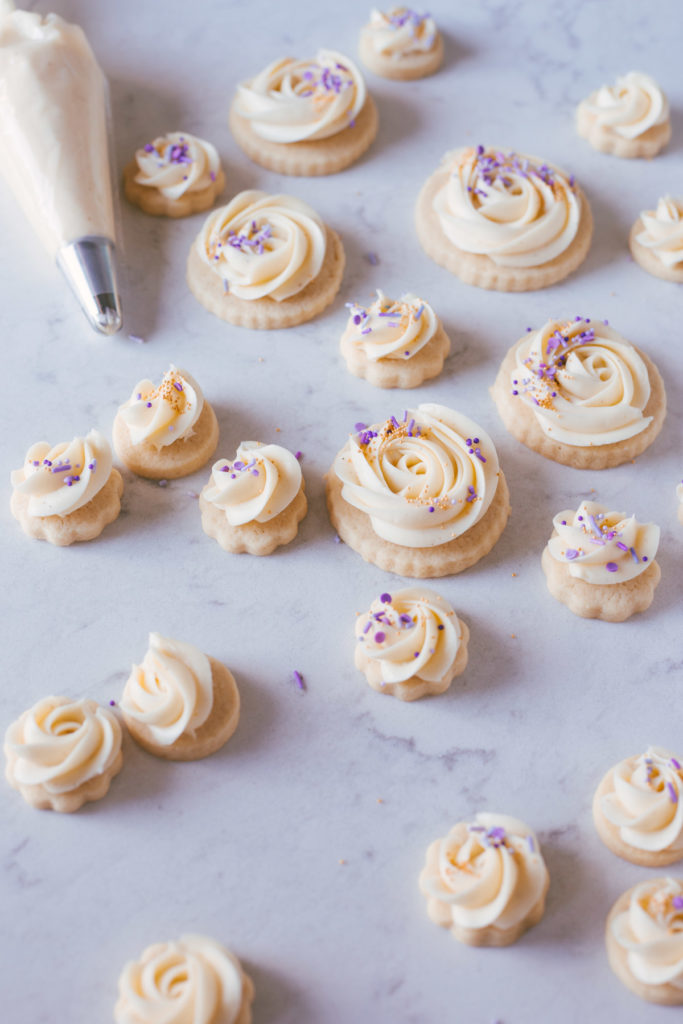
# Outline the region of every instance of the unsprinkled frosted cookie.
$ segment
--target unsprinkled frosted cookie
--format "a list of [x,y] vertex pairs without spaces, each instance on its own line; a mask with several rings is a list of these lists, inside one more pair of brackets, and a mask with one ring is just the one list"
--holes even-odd
[[329,516],[340,538],[367,560],[390,572],[412,577],[436,577],[456,573],[468,568],[489,552],[503,532],[510,510],[508,488],[491,438],[468,417],[438,404],[423,404],[404,413],[400,421],[393,416],[385,422],[369,426],[359,423],[325,477]]
[[683,858],[683,770],[681,761],[668,752],[656,747],[649,747],[645,754],[630,757],[610,769],[603,778],[595,794],[593,802],[593,819],[600,838],[614,854],[634,864],[650,867],[664,867]]
[[289,327],[310,320],[332,302],[340,286],[345,263],[343,246],[337,233],[323,223],[319,216],[307,203],[293,197],[250,190],[238,194],[228,205],[210,214],[190,250],[187,267],[187,280],[192,293],[206,309],[230,323],[251,328],[266,329]]
[[543,288],[560,281],[576,269],[585,258],[591,242],[593,223],[590,207],[580,187],[561,170],[536,158],[480,145],[453,150],[445,154],[440,165],[423,186],[416,206],[416,229],[422,247],[433,260],[470,285],[504,291],[524,291]]
[[129,400],[119,408],[113,427],[114,446],[119,457],[133,473],[151,479],[173,479],[187,475],[201,468],[213,454],[218,442],[218,424],[212,408],[205,400],[200,387],[190,374],[171,365],[158,386],[146,378],[137,384]]
[[554,461],[580,469],[602,469],[619,465],[640,455],[655,439],[661,430],[666,412],[666,397],[662,380],[654,364],[640,351],[605,322],[578,317],[570,320],[550,320],[537,330],[527,329],[527,333],[513,345],[503,360],[491,393],[505,426],[520,441],[536,452]]
[[171,760],[196,760],[213,754],[232,736],[238,724],[240,709],[239,694],[233,675],[223,664],[208,656],[191,644],[165,638],[157,633],[150,633],[149,646],[141,665],[134,665],[119,705],[130,733],[137,742],[152,754]]
[[388,388],[393,387],[412,388],[439,374],[450,349],[450,340],[431,306],[415,295],[408,293],[395,300],[389,299],[378,289],[376,300],[365,308],[356,303],[346,303],[350,315],[345,331],[340,340],[340,349],[350,372],[378,387]]
[[38,442],[29,449],[23,467],[11,473],[12,486],[11,511],[27,535],[60,546],[93,539],[119,515],[123,483],[120,473],[112,467],[112,455],[110,445],[101,433],[92,429],[86,436],[52,446],[46,442]]
[[475,946],[506,946],[516,941],[526,930],[539,922],[544,913],[549,877],[535,834],[519,820],[506,815],[479,812],[472,822],[458,822],[446,836],[432,843],[427,851],[426,863],[419,880],[421,892],[427,897],[427,910],[431,921],[450,930],[457,940]]
[[643,211],[631,230],[629,238],[630,249],[634,259],[643,269],[654,276],[674,282],[683,283],[683,199],[664,196],[659,200],[655,210]]
[[580,103],[577,109],[577,131],[597,150],[624,158],[653,157],[667,144],[671,136],[669,108],[667,97],[653,78],[640,72],[630,72],[618,78],[613,86],[604,85]]
[[552,536],[543,551],[542,565],[550,593],[578,616],[620,622],[650,606],[662,573],[655,559],[660,533],[659,527],[650,523],[640,524],[633,515],[629,516],[593,501],[583,501],[577,511],[566,510],[554,516]]
[[648,1001],[665,1005],[683,1005],[683,880],[665,877],[644,881],[625,892],[612,907],[606,924],[606,946],[610,965],[623,984],[640,997]]
[[240,83],[230,111],[230,127],[237,142],[249,157],[257,163],[277,173],[306,176],[326,175],[342,170],[361,156],[375,139],[378,127],[377,110],[359,70],[348,58],[332,50],[320,50],[313,59],[284,58],[276,60],[253,78]]
[[358,617],[356,624],[355,664],[364,673],[369,684],[378,692],[395,696],[404,701],[412,701],[427,695],[441,694],[449,688],[453,679],[465,670],[468,659],[467,646],[469,638],[469,629],[446,600],[434,591],[425,587],[413,587],[394,591],[392,595],[384,593],[374,601],[368,613]]
[[209,209],[225,186],[225,177],[216,148],[206,141],[184,132],[172,132],[155,139],[136,151],[135,158],[123,169],[124,192],[128,200],[149,214],[179,218]]
[[17,789],[28,803],[37,808],[68,812],[77,811],[85,802],[96,801],[107,794],[112,779],[122,767],[121,728],[114,712],[92,700],[50,696],[41,700],[10,725],[5,734],[6,777],[12,786]]
[[232,462],[223,458],[214,464],[209,482],[201,492],[199,501],[203,530],[229,552],[268,555],[279,546],[287,544],[296,537],[299,522],[306,516],[307,503],[304,491],[304,480],[298,460],[290,451],[278,445],[247,441],[241,443]]
[[119,994],[114,1010],[115,1024],[204,1024],[250,1024],[254,986],[249,976],[245,974],[237,957],[214,940],[200,935],[182,935],[178,940],[155,944],[145,949],[138,960],[128,962],[121,973],[118,984]]
[[362,61],[371,71],[386,78],[398,80],[411,80],[427,76],[438,70],[443,60],[443,40],[431,16],[401,5],[384,12],[372,9],[369,23],[361,30],[359,52]]

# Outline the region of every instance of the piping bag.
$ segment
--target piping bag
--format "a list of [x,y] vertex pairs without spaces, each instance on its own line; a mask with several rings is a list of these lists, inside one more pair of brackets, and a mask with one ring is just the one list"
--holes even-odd
[[92,328],[108,336],[121,329],[122,319],[115,267],[115,223],[107,135],[107,82],[81,28],[52,13],[45,16],[14,8],[13,0],[0,0],[0,170],[49,255],[55,259],[75,294]]

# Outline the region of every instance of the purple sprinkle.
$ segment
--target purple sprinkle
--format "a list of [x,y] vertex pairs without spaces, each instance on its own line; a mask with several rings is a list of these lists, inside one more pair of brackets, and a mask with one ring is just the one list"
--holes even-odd
[[619,567],[617,563],[613,562],[607,562],[606,565],[606,570],[612,573],[618,571]]
[[177,381],[173,381],[173,386],[180,392],[184,391],[181,383]]
[[144,151],[148,153],[154,152],[155,146],[151,143],[147,143],[144,147]]
[[381,602],[386,604],[391,603],[392,598],[390,594],[386,592],[380,595],[380,598]]
[[367,623],[363,630],[363,633],[365,636],[372,626],[372,622],[371,620],[367,622]]
[[579,552],[575,549],[570,548],[565,551],[565,558],[569,560],[573,560],[579,556]]
[[386,638],[385,633],[379,630],[374,636],[375,642],[379,644],[383,642]]
[[109,705],[111,706],[115,706],[116,704],[115,699],[114,701],[113,699],[109,701]]
[[366,259],[371,265],[375,266],[379,264],[379,259],[376,253],[372,252],[369,252],[364,255]]
[[129,334],[128,336],[131,341],[138,344],[144,344],[146,340],[141,337],[133,334]]
[[533,837],[531,835],[527,836],[527,842],[529,849],[532,853],[535,852],[535,845]]
[[168,484],[168,480],[164,479],[160,479],[159,481],[158,479],[158,486],[163,488],[167,486]]
[[306,689],[303,677],[301,673],[297,670],[293,670],[293,676],[298,688],[303,691]]
[[678,802],[678,796],[676,791],[674,787],[671,782],[667,782],[666,786],[671,802],[675,804]]
[[361,422],[357,422],[354,426],[354,430],[358,432],[362,431],[368,428],[366,424]]
[[361,332],[362,335],[365,335],[372,332],[372,328],[368,327],[364,329]]
[[442,624],[438,624],[437,629],[440,631],[444,630],[445,626]]
[[225,279],[223,279],[223,286],[224,294],[227,294],[229,291],[229,282]]
[[433,505],[428,507],[428,512],[432,513],[435,511],[435,507]]
[[678,771],[681,770],[681,765],[679,761],[675,758],[672,757],[670,760],[670,764]]
[[215,182],[216,180],[216,175],[214,171],[211,171],[210,174],[210,178],[212,182]]
[[[633,547],[632,547],[627,550],[629,550],[634,561],[638,564],[639,560],[638,556]],[[646,561],[645,557],[643,560]]]
[[413,620],[411,616],[407,613],[401,613],[399,617],[399,621],[405,625],[409,626],[413,626]]
[[673,907],[678,910],[683,909],[683,896],[675,896],[672,901]]
[[147,409],[152,407],[152,403],[148,401],[146,404]]
[[303,461],[303,454],[300,450],[295,453],[295,458],[299,461]]
[[245,468],[245,463],[242,463],[244,462],[238,460],[234,462],[233,467],[239,471]]
[[419,652],[417,651],[415,652],[414,653],[414,658],[418,658],[419,656]]
[[338,544],[341,543],[341,539],[336,533],[333,539],[334,541],[334,542]]

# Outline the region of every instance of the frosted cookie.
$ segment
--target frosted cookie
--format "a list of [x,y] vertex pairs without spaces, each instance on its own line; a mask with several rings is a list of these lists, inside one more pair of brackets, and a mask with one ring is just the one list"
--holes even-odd
[[132,472],[150,479],[173,479],[191,474],[205,465],[214,452],[218,442],[218,424],[212,408],[205,400],[198,384],[187,372],[172,365],[157,387],[148,379],[138,382],[127,402],[119,408],[113,427],[114,446],[118,456]]
[[222,664],[190,644],[165,638],[157,633],[150,633],[149,646],[141,665],[134,665],[125,686],[119,706],[131,735],[147,751],[157,756],[171,760],[194,760],[209,756],[225,744],[237,727],[240,710],[240,698],[233,674]]
[[93,700],[51,696],[41,700],[8,727],[5,736],[6,776],[10,784],[34,807],[62,812],[77,811],[84,803],[97,800],[106,795],[112,779],[122,768],[121,728],[115,715],[109,708],[99,705]]
[[340,342],[340,349],[350,372],[378,387],[387,388],[393,387],[412,388],[439,374],[450,349],[450,340],[431,306],[415,295],[408,293],[395,300],[389,299],[378,289],[376,300],[367,307],[354,303],[346,303],[350,313],[346,328]]
[[369,426],[359,423],[326,475],[327,509],[339,537],[369,562],[400,575],[423,578],[453,574],[468,568],[489,552],[503,532],[510,510],[508,488],[491,438],[468,417],[438,404],[423,404],[405,411],[400,421],[393,416],[382,424]]
[[412,701],[428,695],[441,694],[449,688],[453,679],[465,670],[468,659],[467,646],[469,638],[469,629],[446,600],[434,591],[424,587],[414,587],[383,594],[373,602],[368,613],[358,617],[356,624],[355,664],[365,675],[370,686],[378,692],[395,696],[404,701]]
[[404,6],[396,6],[385,12],[372,9],[369,22],[361,31],[359,47],[360,58],[369,70],[383,77],[396,80],[413,80],[431,75],[442,65],[444,50],[443,41],[432,17]]
[[360,157],[369,147],[377,134],[378,118],[376,106],[368,93],[361,73],[348,58],[332,50],[320,50],[314,59],[285,58],[274,61],[253,78],[240,83],[230,110],[230,128],[237,143],[253,161],[277,173],[304,176],[326,175],[342,170]]
[[299,523],[307,513],[303,474],[297,458],[286,449],[278,445],[247,441],[241,443],[232,462],[223,458],[214,464],[209,482],[202,490],[199,500],[204,532],[215,539],[227,552],[269,555],[279,546],[287,544],[296,537]]
[[610,965],[623,984],[640,997],[648,1001],[665,1005],[683,1005],[683,880],[666,877],[644,881],[624,893],[613,906],[608,916],[606,928],[606,946]]
[[90,540],[98,536],[106,525],[118,518],[123,484],[121,475],[112,465],[111,448],[102,434],[92,429],[86,436],[52,446],[46,442],[38,442],[29,449],[23,467],[11,473],[13,491],[10,505],[12,513],[28,536],[45,540],[57,546],[66,546],[78,541]]
[[543,552],[542,566],[550,593],[578,616],[616,622],[623,621],[635,613],[646,610],[652,602],[662,573],[655,559],[660,533],[659,527],[650,523],[640,524],[633,515],[610,511],[609,507],[592,501],[583,501],[577,511],[565,510],[554,517],[552,535]]
[[204,936],[188,934],[175,941],[154,944],[145,949],[138,960],[128,962],[121,973],[118,984],[118,998],[114,1010],[115,1024],[204,1024],[250,1024],[254,986],[249,976],[245,974],[237,957],[217,942]]
[[207,310],[232,324],[259,329],[269,329],[293,326],[312,319],[333,301],[340,287],[345,263],[343,246],[337,233],[327,226],[307,203],[293,197],[250,190],[238,194],[229,204],[210,214],[190,250],[187,267],[187,280],[192,293]]
[[669,104],[666,96],[652,77],[639,72],[630,72],[618,78],[613,86],[604,85],[580,103],[577,109],[577,131],[597,150],[623,158],[654,157],[669,142],[671,135]]
[[605,469],[632,460],[649,446],[661,431],[666,411],[666,397],[662,380],[655,366],[648,357],[604,322],[576,316],[573,320],[550,320],[537,330],[527,329],[527,333],[513,345],[503,360],[491,393],[505,426],[523,444],[549,459],[579,469]]
[[479,287],[504,291],[523,291],[544,288],[565,278],[583,262],[591,242],[593,223],[590,207],[580,187],[562,171],[533,157],[500,151],[480,145],[449,151],[421,190],[416,207],[416,227],[419,240],[427,255],[465,282]]
[[123,170],[124,192],[128,200],[148,214],[178,218],[208,210],[225,187],[225,177],[216,148],[208,142],[187,133],[172,132],[155,139],[136,151],[135,158]]
[[614,854],[634,864],[650,867],[663,867],[683,858],[683,769],[680,761],[668,752],[656,747],[649,747],[645,754],[628,758],[609,770],[600,783],[593,800],[593,819],[600,838]]
[[632,227],[629,238],[629,246],[634,259],[643,269],[654,276],[674,282],[683,283],[683,199],[664,196],[659,200],[655,210],[643,211]]
[[539,922],[543,916],[549,877],[535,834],[522,822],[507,815],[478,813],[472,822],[458,822],[446,836],[432,843],[427,850],[426,863],[419,880],[420,890],[427,898],[427,912],[433,922],[450,930],[456,939],[472,946],[505,946],[515,942],[526,930]]

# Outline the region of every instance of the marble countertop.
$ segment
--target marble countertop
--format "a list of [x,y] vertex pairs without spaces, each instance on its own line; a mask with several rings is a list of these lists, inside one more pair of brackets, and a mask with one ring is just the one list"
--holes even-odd
[[[348,263],[339,297],[321,317],[297,329],[260,333],[227,326],[199,306],[184,283],[185,256],[203,218],[174,222],[152,219],[122,202],[125,332],[110,340],[95,337],[4,191],[0,192],[0,318],[5,379],[2,449],[3,683],[0,698],[1,727],[48,692],[118,700],[132,663],[142,659],[150,630],[190,641],[233,668],[244,705],[238,732],[223,750],[203,763],[167,764],[124,742],[124,767],[107,798],[73,815],[36,812],[6,785],[1,798],[3,1020],[13,1024],[111,1020],[119,968],[149,944],[191,931],[210,934],[234,950],[255,982],[254,1024],[420,1024],[444,1020],[479,1024],[614,1019],[625,1024],[669,1018],[625,990],[607,965],[603,936],[605,915],[620,892],[653,873],[618,860],[598,840],[589,814],[594,789],[607,767],[653,743],[683,754],[676,688],[682,681],[680,585],[683,555],[674,491],[681,473],[681,290],[645,274],[630,258],[626,236],[635,217],[667,191],[680,195],[683,166],[683,83],[680,73],[681,4],[623,2],[499,0],[431,7],[446,36],[446,64],[435,77],[408,85],[366,75],[382,119],[377,142],[356,165],[331,179],[285,179],[251,164],[230,137],[226,112],[236,83],[282,53],[306,55],[327,44],[353,56],[368,3],[177,0],[53,0],[56,11],[83,26],[111,82],[117,171],[148,137],[179,127],[213,140],[225,161],[229,194],[250,186],[305,197],[342,236]],[[493,437],[510,486],[514,513],[495,551],[466,573],[435,583],[471,627],[470,666],[443,697],[404,704],[371,691],[353,665],[353,621],[380,592],[403,584],[335,540],[325,509],[322,476],[356,421],[375,422],[420,401],[438,401],[473,416]],[[195,497],[209,471],[162,487],[125,473],[124,513],[97,541],[62,550],[27,539],[9,514],[9,473],[36,439],[66,440],[95,426],[108,434],[117,408],[141,377],[158,378],[172,361],[190,369],[219,415],[221,455],[231,455],[240,439],[274,440],[302,453],[310,510],[295,542],[266,559],[228,555],[203,533]],[[485,292],[462,284],[421,253],[411,219],[417,191],[447,148],[482,141],[541,155],[578,176],[590,200],[597,225],[591,252],[580,270],[554,288],[522,295]],[[605,319],[654,357],[666,381],[670,409],[660,438],[636,463],[603,472],[580,472],[545,461],[506,434],[488,393],[502,355],[527,326],[578,313]],[[426,846],[456,822],[486,808],[519,816],[539,833],[552,880],[543,922],[508,950],[468,948],[429,922],[417,884]],[[650,610],[622,625],[580,620],[548,595],[539,562],[554,513],[592,495],[661,525],[661,582]],[[442,376],[410,393],[380,391],[347,373],[337,349],[348,300],[367,301],[377,286],[394,295],[410,288],[431,301],[454,344]],[[653,72],[672,100],[674,137],[655,161],[624,161],[598,154],[574,133],[573,108],[592,89],[632,68]]]

